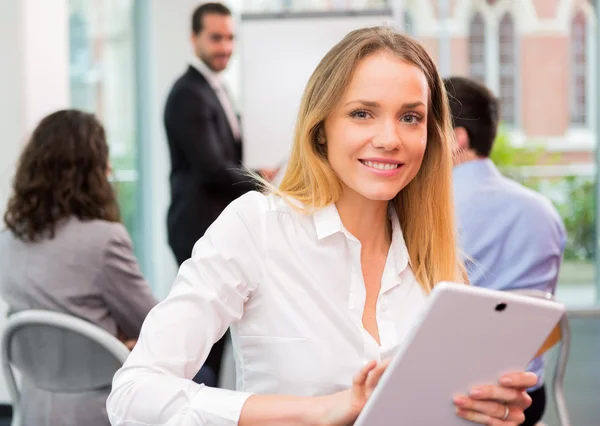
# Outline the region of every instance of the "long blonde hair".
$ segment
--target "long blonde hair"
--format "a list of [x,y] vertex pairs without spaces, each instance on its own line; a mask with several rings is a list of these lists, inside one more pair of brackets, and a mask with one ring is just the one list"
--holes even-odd
[[413,272],[420,285],[428,292],[440,281],[466,281],[457,248],[451,180],[453,144],[454,140],[445,88],[434,63],[423,47],[416,41],[384,26],[357,30],[350,33],[326,54],[310,78],[303,94],[296,126],[292,150],[287,169],[279,188],[272,190],[283,197],[290,197],[299,201],[308,208],[320,208],[336,202],[342,193],[342,184],[330,166],[327,157],[326,146],[317,141],[325,120],[342,97],[360,60],[371,54],[381,51],[388,52],[417,67],[425,74],[429,87],[428,140],[421,168],[414,179],[391,201],[398,215],[408,250]]

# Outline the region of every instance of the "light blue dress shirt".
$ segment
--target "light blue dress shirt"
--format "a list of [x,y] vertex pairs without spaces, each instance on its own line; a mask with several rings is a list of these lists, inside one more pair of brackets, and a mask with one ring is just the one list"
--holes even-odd
[[[566,242],[566,233],[562,220],[551,202],[542,195],[503,176],[489,158],[464,163],[455,167],[453,171],[455,205],[459,232],[460,247],[465,256],[468,275],[472,285],[498,290],[537,289],[554,293]],[[538,385],[530,390],[538,389],[543,382],[543,358],[536,358],[527,369],[537,374],[539,378]]]

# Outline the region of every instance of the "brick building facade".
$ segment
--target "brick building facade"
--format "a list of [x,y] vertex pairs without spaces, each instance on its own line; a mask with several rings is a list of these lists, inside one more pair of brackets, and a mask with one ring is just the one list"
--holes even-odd
[[[548,151],[561,152],[562,164],[588,164],[593,162],[593,150],[595,146],[596,119],[597,49],[597,19],[592,0],[450,0],[446,10],[438,10],[439,0],[404,0],[404,24],[406,31],[424,43],[445,74],[470,76],[484,82],[501,100],[503,121],[509,130],[515,144],[539,142],[544,143]],[[445,58],[440,56],[441,47],[446,49]]]

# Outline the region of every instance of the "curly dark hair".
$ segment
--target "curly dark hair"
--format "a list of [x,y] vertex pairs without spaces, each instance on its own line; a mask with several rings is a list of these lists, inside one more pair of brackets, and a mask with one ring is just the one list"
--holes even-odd
[[108,180],[109,154],[104,128],[94,115],[76,110],[61,110],[47,116],[38,124],[20,157],[13,185],[13,194],[9,200],[4,220],[9,230],[21,240],[31,242],[41,239],[54,237],[57,222],[74,215],[81,220],[101,219],[114,222],[119,221],[120,216],[115,194]]

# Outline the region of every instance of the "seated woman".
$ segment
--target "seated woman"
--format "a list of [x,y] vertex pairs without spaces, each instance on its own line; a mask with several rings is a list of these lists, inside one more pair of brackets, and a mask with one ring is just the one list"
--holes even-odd
[[[421,44],[388,28],[360,29],[349,34],[325,56],[310,78],[301,103],[294,143],[285,175],[278,188],[268,188],[267,194],[251,192],[234,201],[196,244],[191,258],[182,265],[170,295],[148,315],[139,342],[123,367],[116,373],[107,406],[113,426],[166,425],[261,425],[352,425],[387,365],[387,360],[409,332],[433,286],[442,281],[462,282],[464,276],[456,246],[451,180],[453,138],[446,93],[435,65]],[[454,400],[458,416],[483,424],[515,425],[523,420],[523,411],[531,402],[524,390],[536,382],[535,374],[517,372]],[[230,326],[237,371],[237,391],[213,389],[190,381],[212,346]]]
[[[131,240],[125,228],[119,221],[119,212],[114,193],[109,182],[109,152],[103,127],[93,115],[73,110],[55,112],[43,119],[33,133],[20,158],[13,186],[13,190],[4,219],[8,229],[0,233],[0,292],[12,313],[23,310],[38,309],[56,311],[82,318],[131,343],[138,337],[143,321],[156,302],[133,254]],[[48,393],[37,389],[26,382],[22,386],[23,424],[41,426],[103,426],[109,424],[105,404],[109,389],[82,395]]]

